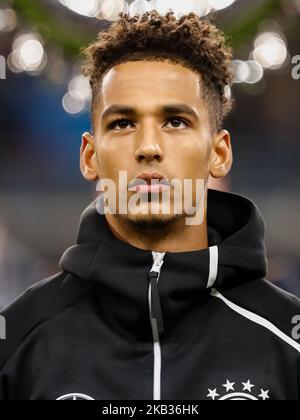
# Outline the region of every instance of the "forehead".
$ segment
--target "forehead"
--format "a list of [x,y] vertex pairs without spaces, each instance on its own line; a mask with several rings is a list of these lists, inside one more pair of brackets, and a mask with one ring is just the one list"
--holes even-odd
[[202,100],[202,85],[200,82],[201,76],[196,72],[180,64],[174,63],[167,61],[129,61],[115,66],[106,73],[101,84],[100,101],[101,105],[105,107],[117,102],[120,104],[133,105],[139,103],[139,105],[167,103],[173,102],[178,103],[187,103],[194,106],[199,106],[199,99]]

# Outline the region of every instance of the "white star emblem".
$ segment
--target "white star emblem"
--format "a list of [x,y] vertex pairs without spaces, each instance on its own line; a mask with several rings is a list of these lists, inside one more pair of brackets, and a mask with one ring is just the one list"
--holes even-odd
[[216,400],[214,399],[220,395],[217,393],[217,389],[212,390],[208,389],[209,393],[207,396],[208,397],[213,399],[211,400]]
[[252,388],[256,385],[252,385],[249,379],[246,383],[242,383],[243,387],[244,385],[243,391],[249,391],[250,393],[252,392]]
[[226,384],[221,385],[226,388],[226,392],[229,392],[230,390],[235,391],[234,387],[235,383],[236,382],[232,382],[232,384],[228,379],[226,383]]
[[[208,388],[209,394],[206,396],[214,400],[270,400],[269,392],[271,391],[267,390],[260,389],[261,394],[257,396],[259,387],[257,385],[253,385],[249,379],[247,382],[235,383],[237,382],[230,382],[230,380],[226,379],[226,384],[221,385],[227,390],[223,392],[221,388],[216,388],[212,390]],[[251,389],[256,387],[256,391]],[[217,393],[219,389],[220,394]],[[240,389],[243,387],[243,390]]]
[[269,390],[265,391],[261,389],[261,393],[258,397],[262,398],[264,401],[270,398],[268,394],[269,394]]

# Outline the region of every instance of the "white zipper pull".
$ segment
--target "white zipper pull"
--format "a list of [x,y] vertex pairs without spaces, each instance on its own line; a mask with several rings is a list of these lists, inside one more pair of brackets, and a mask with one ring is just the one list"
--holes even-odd
[[154,262],[153,263],[152,267],[150,271],[152,272],[153,271],[159,274],[160,274],[161,269],[164,262],[163,259],[165,255],[165,253],[152,252]]

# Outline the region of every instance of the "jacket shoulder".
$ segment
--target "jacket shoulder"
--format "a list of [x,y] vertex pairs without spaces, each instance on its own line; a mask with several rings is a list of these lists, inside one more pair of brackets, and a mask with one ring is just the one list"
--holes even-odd
[[5,339],[0,340],[0,371],[10,356],[16,351],[23,341],[35,328],[86,296],[89,290],[87,283],[72,275],[65,272],[61,272],[43,280],[25,291],[22,295],[0,313],[3,326],[5,327]]
[[266,279],[259,279],[257,280],[238,284],[231,288],[220,290],[220,293],[231,303],[232,303],[240,314],[245,314],[246,311],[251,314],[250,318],[255,322],[264,326],[268,325],[270,329],[270,324],[287,337],[298,343],[298,349],[300,349],[300,300],[295,296],[279,288]]

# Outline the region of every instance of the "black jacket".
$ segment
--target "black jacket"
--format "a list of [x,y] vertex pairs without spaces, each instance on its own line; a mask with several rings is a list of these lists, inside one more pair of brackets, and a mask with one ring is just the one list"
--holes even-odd
[[223,400],[227,399],[270,400],[298,400],[300,395],[299,364],[300,341],[292,332],[295,326],[292,322],[295,315],[300,315],[300,303],[295,297],[284,292],[265,280],[267,265],[264,242],[264,222],[255,205],[245,197],[210,190],[208,196],[209,248],[200,251],[158,254],[136,248],[117,239],[111,232],[104,217],[98,214],[94,203],[83,213],[76,245],[66,251],[60,262],[61,272],[31,288],[1,314],[6,318],[7,338],[0,341],[0,399],[43,400],[68,399],[127,400]]

